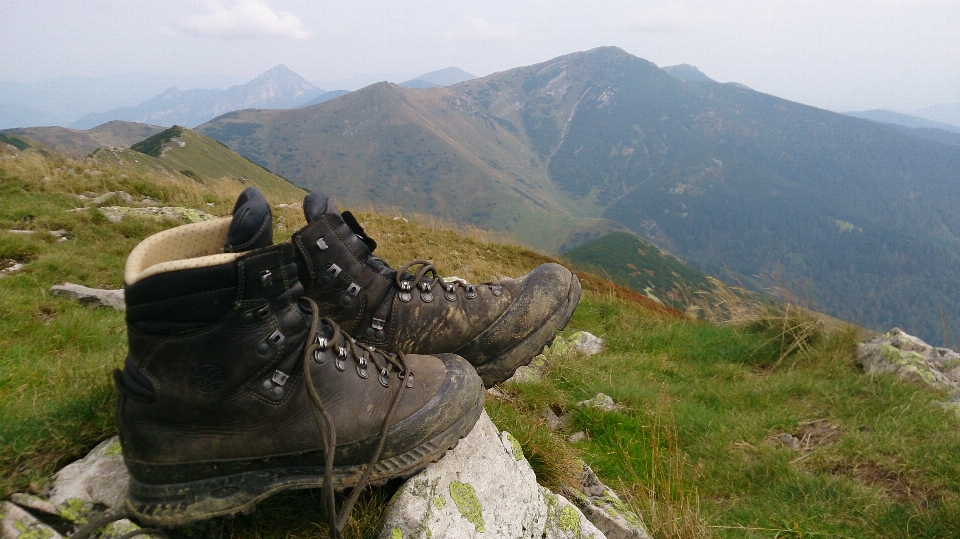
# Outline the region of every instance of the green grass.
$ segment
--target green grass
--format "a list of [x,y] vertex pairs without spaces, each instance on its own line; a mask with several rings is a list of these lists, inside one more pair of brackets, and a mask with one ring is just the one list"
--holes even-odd
[[[792,351],[781,342],[776,324],[714,325],[692,319],[591,275],[581,275],[585,295],[566,332],[585,330],[605,338],[608,348],[598,356],[551,359],[543,382],[502,384],[503,398],[488,398],[487,410],[498,426],[515,434],[542,483],[554,488],[577,477],[581,457],[642,516],[655,537],[960,537],[960,420],[932,403],[946,394],[886,376],[865,377],[854,361],[855,331],[841,327],[810,341],[808,348]],[[26,264],[21,272],[0,277],[0,499],[16,491],[40,492],[50,474],[114,433],[112,370],[121,365],[126,351],[124,315],[49,296],[49,286],[67,281],[98,287],[120,287],[125,256],[143,237],[177,223],[128,218],[113,224],[94,209],[69,213],[82,203],[70,193],[122,191],[226,215],[244,183],[225,180],[204,183],[66,159],[0,150],[0,261],[12,259]],[[491,244],[491,234],[476,230],[454,230],[432,220],[385,212],[362,212],[359,219],[380,244],[377,253],[395,266],[412,258],[433,258],[443,273],[480,281],[499,275],[521,275],[549,258],[516,246]],[[253,514],[203,525],[201,536],[300,538],[323,534],[317,490],[287,493],[266,500]],[[354,514],[350,537],[374,537],[382,511],[396,484],[367,492]],[[275,210],[276,237],[281,241],[304,224],[299,209]],[[623,408],[619,413],[577,408],[575,404],[599,392],[609,394]],[[570,423],[552,432],[540,416],[546,406],[570,415]],[[786,432],[804,440],[802,451],[787,449],[776,438]],[[568,442],[569,434],[583,430],[589,437],[580,443]],[[46,231],[66,229],[68,240],[61,242]],[[30,235],[9,233],[9,229],[34,230]]]

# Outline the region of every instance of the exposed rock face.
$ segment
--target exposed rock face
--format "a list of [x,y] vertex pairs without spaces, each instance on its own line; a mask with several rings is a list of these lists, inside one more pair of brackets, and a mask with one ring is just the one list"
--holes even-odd
[[576,507],[563,496],[552,493],[537,484],[534,472],[524,457],[519,443],[507,432],[500,433],[484,412],[471,433],[443,458],[406,482],[392,502],[380,535],[381,539],[438,538],[480,538],[529,539],[556,538],[600,539],[606,537]]
[[946,348],[934,347],[917,338],[907,334],[898,328],[894,328],[885,334],[863,342],[858,346],[857,358],[867,374],[892,373],[905,378],[922,382],[937,388],[960,390],[960,353]]
[[52,295],[77,300],[86,305],[109,307],[121,311],[125,310],[125,298],[123,289],[113,290],[108,290],[91,288],[71,283],[66,283],[63,285],[54,285],[50,291]]

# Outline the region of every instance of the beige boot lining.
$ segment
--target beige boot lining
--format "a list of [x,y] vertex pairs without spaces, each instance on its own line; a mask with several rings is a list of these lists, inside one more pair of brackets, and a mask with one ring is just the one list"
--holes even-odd
[[163,231],[148,237],[135,247],[128,257],[124,274],[126,284],[131,285],[147,277],[164,272],[211,266],[231,262],[243,253],[223,253],[222,250],[232,217],[225,217],[181,226]]

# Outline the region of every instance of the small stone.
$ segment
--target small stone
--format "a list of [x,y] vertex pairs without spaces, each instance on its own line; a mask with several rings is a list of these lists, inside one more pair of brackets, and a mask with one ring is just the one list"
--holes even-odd
[[587,435],[585,431],[577,431],[568,438],[568,442],[575,443],[583,441],[587,439]]
[[11,259],[0,261],[0,276],[7,274],[10,274],[18,272],[23,269],[24,265],[23,264]]
[[921,340],[905,333],[898,328],[893,328],[885,334],[860,343],[857,349],[857,360],[863,367],[866,374],[894,374],[903,378],[923,383],[936,388],[956,390],[960,389],[960,354],[946,348],[934,348]]
[[518,368],[510,379],[512,381],[522,383],[527,383],[538,382],[543,379],[543,375],[541,369],[531,365],[526,365]]
[[89,202],[90,205],[96,205],[105,202],[109,199],[113,197],[119,198],[124,202],[129,203],[133,202],[133,198],[130,194],[123,191],[111,191],[91,199]]
[[577,407],[587,407],[596,408],[605,411],[612,412],[616,412],[620,410],[620,407],[614,403],[612,397],[602,393],[598,393],[595,397],[577,403]]
[[784,433],[778,436],[779,441],[790,449],[793,450],[799,450],[801,447],[801,443],[799,439],[792,435],[788,433]]
[[496,387],[492,387],[487,389],[487,394],[492,397],[498,399],[502,399],[506,398],[506,395]]
[[298,202],[297,203],[285,204],[277,204],[276,207],[279,208],[285,208],[302,209],[302,204]]
[[543,411],[541,415],[545,421],[549,430],[557,430],[565,425],[569,420],[569,416],[565,414],[561,416],[559,416],[554,412],[552,408],[548,406]]
[[602,339],[586,331],[582,331],[574,334],[569,338],[571,348],[575,351],[586,356],[590,356],[600,353],[604,350],[605,344]]
[[112,290],[108,290],[91,288],[71,283],[66,283],[63,285],[54,285],[50,290],[52,295],[76,300],[83,304],[95,306],[110,307],[119,311],[124,311],[126,307],[124,293],[124,289]]

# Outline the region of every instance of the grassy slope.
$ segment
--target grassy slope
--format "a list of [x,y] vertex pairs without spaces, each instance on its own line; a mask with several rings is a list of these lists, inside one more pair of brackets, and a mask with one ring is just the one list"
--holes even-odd
[[[583,300],[567,331],[584,329],[606,338],[608,350],[587,360],[572,358],[553,360],[543,383],[504,384],[505,398],[489,399],[488,409],[497,424],[517,435],[543,483],[552,484],[575,473],[573,458],[581,456],[640,509],[656,537],[804,537],[824,535],[854,537],[943,537],[960,535],[960,432],[956,418],[930,403],[945,395],[888,377],[864,377],[854,364],[852,331],[839,330],[807,351],[778,363],[779,350],[769,334],[690,321],[631,292],[585,274]],[[50,285],[68,281],[94,286],[119,287],[125,254],[144,236],[174,224],[130,219],[111,224],[95,212],[65,212],[79,204],[68,192],[123,190],[224,215],[242,185],[228,180],[199,184],[190,180],[103,168],[95,175],[89,162],[43,159],[33,153],[0,150],[0,258],[28,262],[21,272],[0,279],[0,498],[16,490],[41,489],[44,476],[113,433],[111,370],[121,364],[125,351],[123,314],[89,308],[47,295]],[[499,275],[519,275],[549,258],[518,247],[490,243],[490,234],[434,228],[387,214],[363,213],[360,220],[381,245],[378,253],[394,265],[416,257],[433,257],[441,271],[477,281]],[[317,492],[294,492],[268,499],[254,514],[211,525],[228,537],[309,537],[318,534]],[[353,536],[368,536],[390,491],[382,488],[363,499]],[[626,410],[611,414],[579,409],[574,404],[600,391],[611,395]],[[572,422],[557,433],[547,430],[540,413],[548,405],[571,414]],[[279,240],[304,223],[295,209],[277,210]],[[774,438],[785,431],[809,440],[808,451],[797,453],[782,447]],[[57,243],[40,231],[66,228],[70,240]],[[584,429],[590,438],[574,445],[566,441],[567,434]],[[38,230],[31,236],[9,234],[11,228]]]

